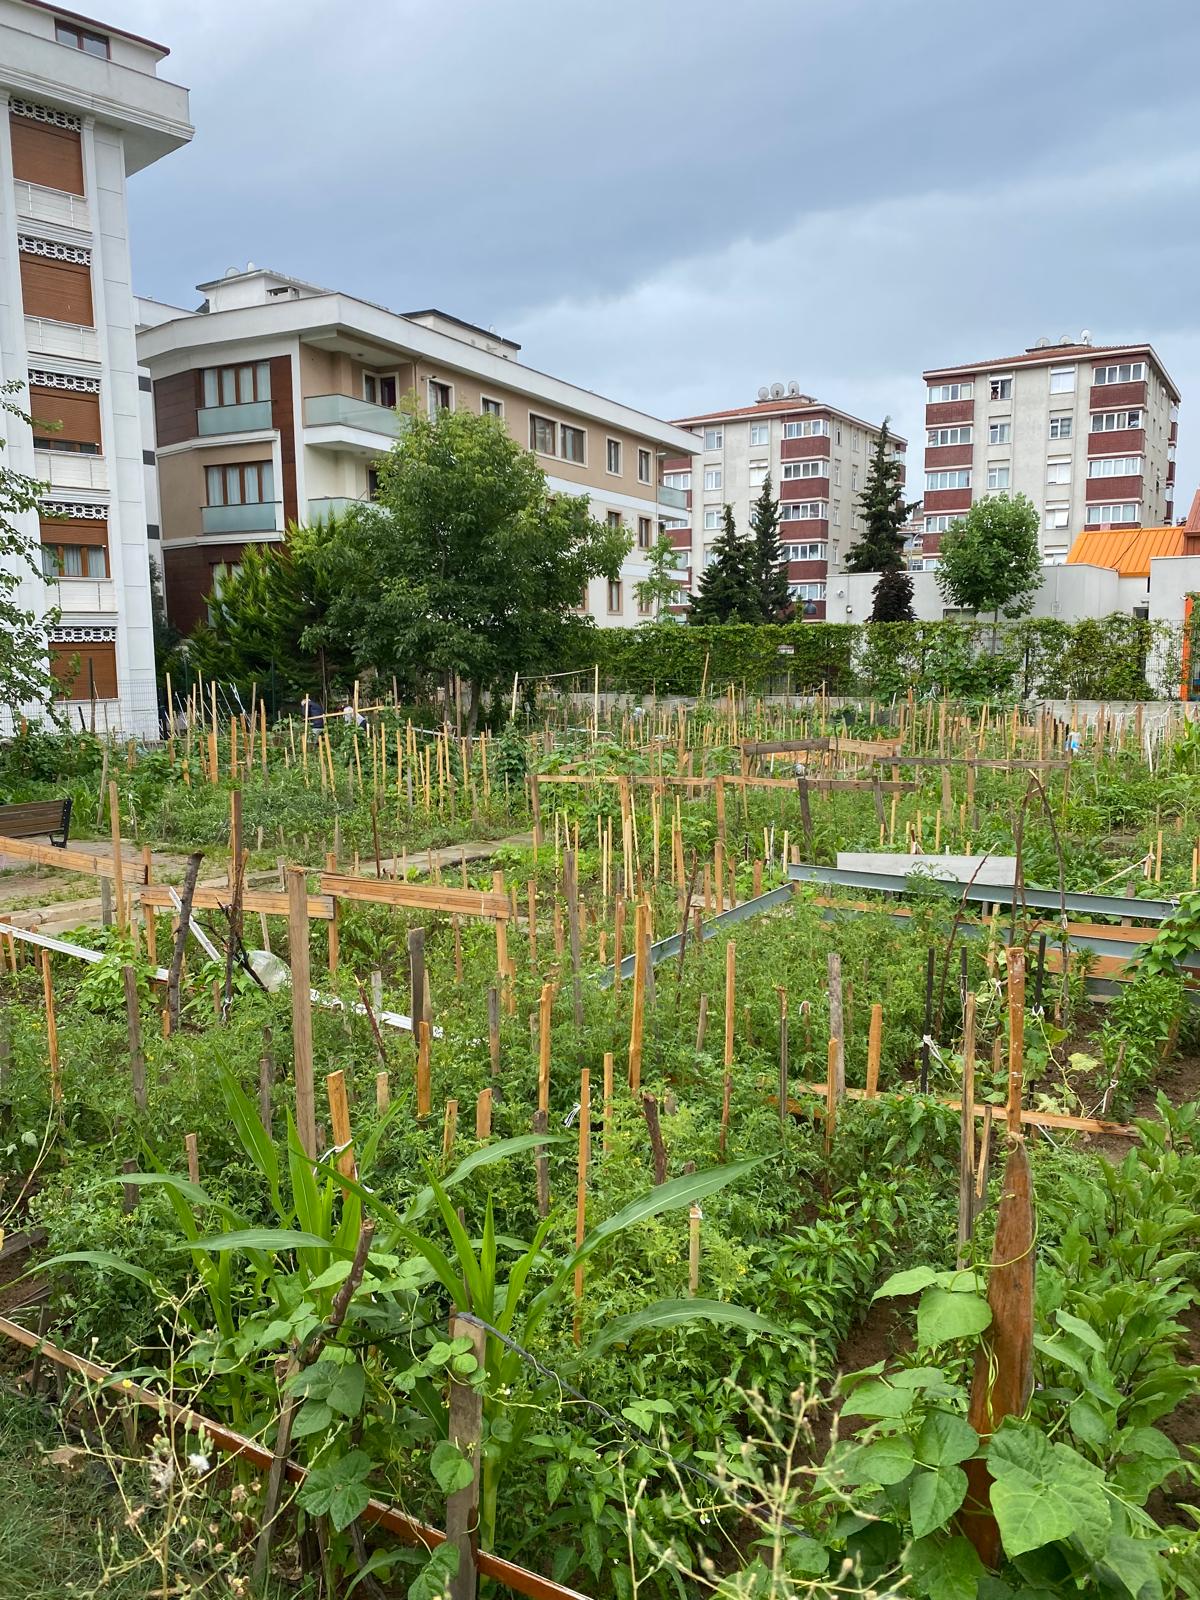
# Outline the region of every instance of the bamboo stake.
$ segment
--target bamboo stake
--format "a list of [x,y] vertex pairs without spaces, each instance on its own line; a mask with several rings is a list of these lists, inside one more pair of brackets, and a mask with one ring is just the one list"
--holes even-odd
[[458,1099],[448,1099],[445,1107],[443,1133],[443,1160],[450,1160],[457,1132],[458,1114]]
[[375,1082],[376,1113],[381,1116],[386,1113],[390,1105],[390,1088],[389,1075],[386,1070],[381,1070],[376,1073]]
[[544,983],[540,993],[538,1018],[539,1030],[538,1109],[548,1113],[550,1084],[552,1010],[554,990],[552,983]]
[[189,1180],[194,1184],[200,1184],[200,1168],[198,1150],[198,1140],[196,1132],[191,1132],[185,1135],[184,1141],[186,1162]]
[[612,1124],[614,1105],[614,1053],[610,1051],[603,1054],[603,1115],[604,1121],[603,1150],[606,1155],[610,1153],[612,1146]]
[[[575,1245],[577,1252],[584,1240],[586,1228],[586,1197],[588,1168],[590,1156],[591,1115],[590,1104],[590,1069],[585,1067],[581,1069],[578,1147]],[[574,1285],[575,1312],[573,1327],[574,1342],[578,1348],[582,1341],[582,1304],[585,1272],[584,1263],[580,1262],[575,1268]]]
[[966,1000],[964,1015],[962,1084],[961,1090],[959,1198],[957,1264],[959,1268],[965,1268],[975,1213],[974,1126],[974,1103],[976,995],[969,993]]
[[824,1149],[827,1157],[831,1154],[834,1138],[838,1099],[837,1082],[839,1051],[839,1040],[830,1036],[827,1049],[826,1103]]
[[636,1095],[640,1091],[647,975],[646,970],[647,939],[646,934],[648,908],[643,900],[638,900],[635,914],[633,996],[628,1066],[628,1081],[631,1092]]
[[297,1136],[305,1153],[312,1161],[318,1157],[315,1113],[308,902],[304,868],[292,867],[288,871],[289,915],[289,951],[291,967],[291,988]]
[[689,1264],[688,1293],[690,1298],[697,1298],[699,1290],[700,1254],[700,1232],[702,1217],[702,1211],[699,1203],[693,1202],[689,1210]]
[[110,822],[113,857],[113,886],[117,927],[123,931],[127,926],[128,912],[123,873],[123,858],[118,786],[114,780],[109,781],[109,793]]
[[53,986],[49,950],[43,947],[40,951],[44,1002],[46,1013],[48,1055],[51,1081],[51,1098],[56,1107],[62,1104],[62,1089]]
[[734,1054],[734,1043],[736,956],[734,941],[730,940],[726,947],[725,974],[724,1049],[724,1069],[722,1087],[722,1106],[719,1145],[719,1151],[722,1161],[726,1156],[731,1103],[732,1069]]

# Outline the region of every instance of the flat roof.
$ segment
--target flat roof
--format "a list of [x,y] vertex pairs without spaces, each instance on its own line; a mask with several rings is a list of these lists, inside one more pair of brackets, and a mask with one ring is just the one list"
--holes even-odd
[[[708,413],[695,414],[682,419],[675,419],[675,426],[687,428],[693,424],[791,413],[798,415],[815,411],[830,414],[872,431],[879,431],[883,423],[872,423],[806,394],[787,398],[770,400]],[[892,431],[889,424],[889,436],[901,443],[907,444],[907,438]]]
[[120,27],[50,3],[49,0],[20,0],[21,3],[69,21],[81,23],[100,32],[119,36],[143,45],[157,52],[164,58],[170,54],[169,47]]
[[1006,368],[1020,366],[1053,365],[1061,361],[1075,362],[1081,359],[1121,355],[1149,357],[1163,377],[1177,402],[1180,397],[1180,393],[1151,343],[1144,342],[1109,345],[1086,343],[1056,344],[1044,347],[1031,347],[1020,353],[999,358],[928,369],[922,373],[924,380],[1002,371]]

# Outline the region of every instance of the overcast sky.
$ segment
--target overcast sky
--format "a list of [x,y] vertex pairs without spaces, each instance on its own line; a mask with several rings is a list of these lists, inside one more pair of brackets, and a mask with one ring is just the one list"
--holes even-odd
[[1184,395],[1178,475],[1181,512],[1200,478],[1200,109],[1195,90],[1200,8],[1193,0],[1012,0],[1000,7],[977,0],[567,0],[534,7],[503,0],[209,0],[202,6],[107,0],[102,16],[171,47],[160,73],[190,87],[195,141],[131,184],[135,281],[143,294],[192,305],[195,284],[249,260],[405,310],[434,305],[520,340],[528,363],[666,418],[753,400],[759,384],[797,379],[803,390],[873,420],[887,413],[915,447],[909,474],[919,482],[924,366],[1010,355],[1042,337],[1090,331],[1098,344],[1149,338]]

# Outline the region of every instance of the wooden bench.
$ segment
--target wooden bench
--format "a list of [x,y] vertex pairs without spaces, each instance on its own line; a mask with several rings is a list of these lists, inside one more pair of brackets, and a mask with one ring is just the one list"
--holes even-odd
[[65,848],[69,833],[72,803],[70,797],[60,800],[6,805],[0,806],[0,836],[15,839],[22,839],[48,836],[53,846]]

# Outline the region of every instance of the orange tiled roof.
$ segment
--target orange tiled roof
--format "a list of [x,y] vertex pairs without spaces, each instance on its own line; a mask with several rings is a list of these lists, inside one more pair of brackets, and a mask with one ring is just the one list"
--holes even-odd
[[1081,532],[1076,538],[1067,557],[1067,564],[1086,564],[1113,569],[1123,578],[1147,578],[1150,574],[1150,563],[1153,558],[1183,555],[1184,551],[1184,530],[1177,526],[1129,529],[1094,529]]

